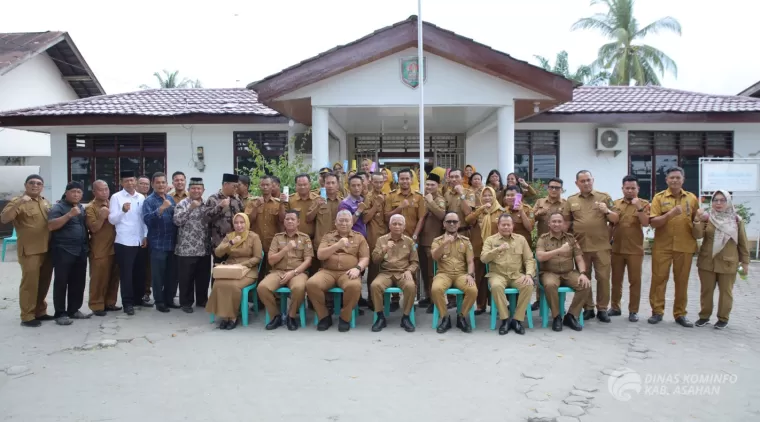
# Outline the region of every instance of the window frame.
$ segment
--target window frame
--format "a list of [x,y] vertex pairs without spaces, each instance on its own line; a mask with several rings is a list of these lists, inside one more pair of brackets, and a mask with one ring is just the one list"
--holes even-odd
[[[237,173],[240,168],[238,162],[239,157],[250,158],[250,151],[244,150],[240,150],[238,147],[238,141],[247,138],[254,141],[264,157],[268,159],[275,159],[288,151],[289,139],[287,130],[269,130],[265,131],[233,131],[233,167]],[[279,137],[281,137],[284,142],[283,148],[274,152],[265,151],[262,147],[267,135],[273,135]],[[254,139],[254,137],[258,137],[258,139]]]
[[[554,177],[559,177],[560,173],[560,144],[561,130],[514,130],[514,137],[515,149],[514,156],[518,155],[518,144],[527,144],[529,161],[528,166],[529,174],[526,175],[520,174],[526,181],[535,181],[534,174],[535,170],[534,155],[549,155],[540,152],[537,154],[535,150],[541,151],[546,148],[553,148],[555,155]],[[546,135],[551,135],[552,140],[547,140]],[[525,135],[525,140],[520,138]],[[551,178],[541,179],[545,181]]]

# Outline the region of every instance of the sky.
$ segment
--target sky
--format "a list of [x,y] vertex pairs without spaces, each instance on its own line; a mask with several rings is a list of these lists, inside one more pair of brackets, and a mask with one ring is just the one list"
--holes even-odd
[[[68,31],[108,94],[138,90],[141,84],[155,85],[154,72],[162,70],[179,70],[181,76],[200,80],[207,88],[242,87],[336,46],[351,42],[376,30],[417,14],[417,0],[246,0],[222,0],[190,2],[169,0],[147,1],[38,0],[34,2],[9,2],[3,5],[0,26],[2,32]],[[760,80],[760,57],[743,43],[756,44],[756,22],[747,0],[637,0],[635,14],[641,26],[669,15],[679,20],[683,29],[683,35],[657,34],[646,38],[645,42],[667,53],[678,65],[678,75],[661,78],[663,86],[706,93],[734,95]],[[549,57],[552,62],[559,51],[568,50],[571,68],[592,62],[605,39],[591,32],[571,32],[570,27],[578,19],[604,10],[602,6],[591,6],[589,0],[423,0],[422,16],[424,20],[534,64],[534,54]],[[104,6],[118,4],[119,8]]]

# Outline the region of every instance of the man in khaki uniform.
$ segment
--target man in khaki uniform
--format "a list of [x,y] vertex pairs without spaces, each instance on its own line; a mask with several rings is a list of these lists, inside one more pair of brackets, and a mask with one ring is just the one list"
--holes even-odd
[[21,325],[27,327],[39,327],[42,321],[54,320],[53,316],[47,314],[47,304],[45,300],[50,286],[52,275],[52,259],[48,252],[50,233],[48,226],[48,213],[52,206],[41,194],[44,186],[44,182],[41,176],[34,174],[27,177],[25,181],[25,192],[22,196],[13,198],[4,208],[0,217],[0,221],[4,224],[13,223],[17,236],[17,254],[22,273],[19,295]]
[[184,173],[180,171],[177,171],[172,174],[172,181],[173,189],[170,194],[174,200],[175,204],[177,204],[184,199],[188,197],[188,193],[186,189],[186,177]]
[[110,189],[107,183],[102,180],[98,180],[93,183],[93,192],[95,197],[85,209],[86,222],[90,235],[90,275],[89,298],[88,306],[96,316],[105,316],[107,311],[117,311],[123,308],[116,306],[119,286],[119,270],[115,260],[114,243],[116,235],[114,226],[108,221]]
[[[349,331],[353,309],[357,306],[361,291],[361,274],[368,265],[370,253],[366,240],[362,235],[350,229],[353,225],[353,216],[349,211],[344,210],[337,213],[335,222],[336,230],[329,232],[323,237],[317,252],[317,258],[323,261],[322,268],[306,282],[306,290],[319,319],[317,331],[326,331],[332,324],[332,319],[325,304],[325,292],[336,285],[344,290],[342,307],[339,320],[339,332]],[[336,177],[332,176],[326,182],[335,181]]]
[[314,222],[308,222],[307,219],[309,212],[317,198],[319,198],[319,193],[310,192],[311,183],[311,179],[309,175],[304,173],[296,176],[295,181],[296,185],[295,188],[296,192],[290,195],[288,203],[288,207],[280,207],[280,221],[284,224],[286,212],[286,208],[297,212],[299,219],[298,231],[308,235],[313,241],[315,229]]
[[549,216],[553,213],[558,212],[563,213],[567,201],[561,197],[563,189],[563,181],[559,178],[552,178],[547,183],[548,196],[545,198],[541,198],[536,201],[533,208],[533,213],[537,227],[537,233],[539,237],[549,231]]
[[[265,175],[260,180],[259,186],[262,194],[262,196],[248,201],[245,212],[249,217],[251,224],[251,230],[259,235],[262,242],[263,250],[268,252],[275,234],[279,233],[280,219],[280,209],[286,204],[281,202],[281,198],[275,197],[272,193],[272,177]],[[265,277],[269,269],[269,265],[263,265],[261,277]]]
[[519,189],[515,186],[510,186],[506,188],[504,202],[504,207],[512,218],[513,224],[513,231],[514,233],[522,236],[531,244],[534,221],[533,211],[529,204],[521,202],[519,207],[515,209],[515,199]]
[[445,234],[434,239],[431,249],[432,258],[437,262],[437,273],[434,278],[431,290],[432,300],[441,315],[441,319],[437,328],[437,333],[444,333],[452,327],[451,320],[447,313],[445,291],[452,286],[463,291],[464,295],[462,306],[457,316],[457,325],[463,332],[470,333],[472,329],[470,324],[466,317],[477,298],[478,289],[475,283],[473,247],[469,239],[459,233],[460,220],[456,213],[451,212],[445,215],[444,224]]
[[[561,331],[564,324],[577,332],[583,330],[578,321],[585,302],[592,302],[591,291],[591,285],[586,272],[586,266],[581,249],[573,236],[565,231],[566,223],[564,216],[558,212],[553,212],[549,218],[549,231],[539,238],[536,249],[536,257],[540,263],[540,277],[551,312],[552,320],[552,330]],[[558,286],[566,286],[571,288],[575,291],[572,302],[563,320],[560,314],[558,292]]]
[[635,176],[628,175],[623,178],[623,184],[622,188],[624,197],[614,202],[613,211],[619,215],[619,223],[614,226],[611,263],[612,271],[612,279],[611,308],[608,316],[621,316],[621,304],[624,274],[627,269],[629,284],[629,321],[634,322],[638,321],[638,316],[641,291],[642,266],[644,253],[643,246],[644,239],[643,228],[649,225],[649,202],[638,198],[639,189],[638,180]]
[[282,317],[276,302],[275,290],[284,286],[291,290],[291,305],[288,311],[286,325],[291,332],[298,329],[297,315],[298,310],[305,298],[307,276],[305,272],[310,266],[313,255],[313,248],[311,240],[307,234],[298,231],[299,219],[298,211],[287,210],[284,221],[285,231],[275,235],[270,246],[268,257],[272,270],[258,285],[257,291],[271,318],[266,330],[274,330],[283,324]]
[[417,247],[413,239],[404,234],[406,222],[403,215],[395,214],[390,219],[390,233],[380,237],[372,253],[372,261],[380,265],[380,272],[372,283],[371,291],[372,299],[377,318],[372,327],[372,332],[378,332],[387,326],[383,306],[384,293],[386,289],[395,285],[402,289],[404,299],[401,326],[408,332],[414,332],[415,328],[410,319],[410,315],[416,296],[416,285],[413,278],[419,267]]
[[662,321],[665,304],[665,293],[671,265],[673,269],[675,292],[673,314],[677,323],[689,329],[694,326],[686,316],[688,282],[693,256],[697,249],[697,243],[692,233],[693,221],[699,208],[697,197],[693,194],[682,189],[684,180],[684,170],[679,167],[671,167],[666,172],[667,189],[656,194],[652,201],[649,224],[656,230],[652,250],[652,277],[650,291],[650,302],[652,314],[648,321],[651,325]]
[[[462,170],[456,169],[451,169],[449,173],[448,184],[449,187],[443,193],[447,208],[447,212],[453,212],[457,214],[459,223],[458,233],[469,238],[471,235],[469,226],[466,226],[465,219],[473,210],[476,206],[477,200],[474,191],[463,186],[463,174]],[[456,307],[456,300],[455,296],[448,296],[448,307],[452,308]]]
[[[384,180],[382,173],[374,173],[372,177],[370,189],[365,198],[366,207],[362,217],[367,227],[367,235],[368,243],[371,250],[375,247],[379,238],[388,233],[388,227],[385,223],[384,209],[385,205],[385,196],[382,191]],[[372,303],[371,290],[371,284],[379,272],[379,265],[370,262],[367,272],[367,287],[370,296],[368,302],[369,308],[375,309]]]
[[[485,239],[480,259],[489,266],[488,278],[490,283],[492,296],[499,313],[500,322],[499,335],[506,335],[511,328],[518,334],[523,335],[525,331],[522,325],[530,302],[535,282],[536,270],[536,265],[528,240],[523,236],[513,232],[513,218],[508,214],[503,214],[499,217],[498,224],[499,233]],[[507,287],[519,289],[518,299],[515,313],[510,320],[505,291]]]
[[443,233],[443,222],[446,212],[446,201],[440,191],[441,178],[437,174],[431,173],[425,181],[425,199],[427,212],[420,238],[419,244],[422,251],[419,255],[422,274],[422,279],[424,283],[425,298],[418,303],[422,307],[427,306],[427,313],[432,314],[434,305],[432,301],[431,291],[433,276],[433,261],[431,253],[431,247],[433,240]]
[[[606,193],[593,190],[594,178],[588,170],[581,170],[576,175],[576,185],[580,192],[569,197],[563,212],[564,218],[572,224],[571,229],[584,254],[585,267],[589,270],[588,277],[592,268],[597,282],[597,303],[598,319],[602,322],[610,323],[610,319],[607,313],[610,299],[611,248],[608,222],[615,224],[619,220],[617,214],[610,209],[613,205],[611,197]],[[593,308],[593,299],[586,304],[584,319],[590,320],[595,316]]]

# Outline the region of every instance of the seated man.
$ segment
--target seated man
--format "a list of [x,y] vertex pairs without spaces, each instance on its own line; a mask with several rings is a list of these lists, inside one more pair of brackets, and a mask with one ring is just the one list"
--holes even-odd
[[466,316],[476,300],[478,291],[475,284],[474,271],[474,255],[472,245],[469,239],[458,234],[460,222],[457,214],[452,212],[446,215],[444,219],[445,234],[434,239],[431,246],[431,256],[437,263],[437,273],[434,278],[431,290],[432,299],[442,318],[439,323],[437,333],[444,333],[451,328],[451,321],[447,313],[447,305],[445,295],[446,290],[452,286],[464,292],[463,304],[457,316],[457,325],[463,332],[470,333],[472,329]]
[[271,319],[265,329],[272,330],[277,328],[283,324],[282,317],[276,302],[275,290],[284,286],[291,290],[291,305],[287,314],[286,325],[290,331],[298,330],[297,314],[299,308],[305,299],[305,293],[307,277],[304,272],[310,267],[313,255],[313,248],[312,243],[308,235],[298,231],[300,217],[298,211],[292,210],[286,210],[284,222],[285,232],[277,233],[273,238],[267,257],[271,269],[269,273],[258,285],[257,292]]
[[[586,302],[592,300],[590,282],[587,276],[583,254],[574,237],[563,231],[565,224],[564,218],[560,212],[553,212],[549,218],[549,232],[542,235],[537,242],[536,256],[541,265],[540,277],[551,312],[552,318],[552,330],[561,332],[563,324],[576,331],[581,331],[582,329],[577,320]],[[572,288],[575,292],[571,305],[563,321],[559,315],[558,288],[560,284]]]
[[369,261],[369,248],[365,238],[359,233],[351,229],[354,223],[351,211],[343,210],[337,213],[335,225],[337,230],[326,233],[321,240],[317,253],[317,257],[322,263],[320,270],[307,281],[306,286],[307,293],[319,318],[318,331],[326,331],[332,324],[332,318],[329,314],[325,304],[325,292],[336,285],[344,290],[342,307],[339,320],[339,332],[349,331],[352,312],[357,305],[361,292],[361,274],[368,265]]
[[[504,213],[498,219],[498,233],[487,238],[484,242],[481,255],[482,262],[489,265],[488,277],[491,285],[491,293],[499,313],[499,317],[502,321],[499,330],[499,335],[506,335],[511,328],[518,334],[523,335],[525,332],[522,323],[531,299],[536,271],[535,263],[530,245],[524,236],[513,232],[513,220],[511,215]],[[519,289],[515,313],[510,320],[507,305],[507,299],[504,290],[509,287]]]
[[379,274],[371,283],[370,287],[373,306],[378,318],[372,327],[372,332],[379,332],[387,325],[383,309],[384,292],[389,287],[395,285],[401,288],[403,292],[403,314],[400,325],[408,332],[414,332],[415,328],[410,319],[410,315],[416,296],[416,286],[413,276],[419,268],[419,261],[415,242],[411,237],[404,235],[406,223],[405,217],[399,213],[390,217],[390,233],[382,236],[378,240],[372,254],[372,262],[379,265]]

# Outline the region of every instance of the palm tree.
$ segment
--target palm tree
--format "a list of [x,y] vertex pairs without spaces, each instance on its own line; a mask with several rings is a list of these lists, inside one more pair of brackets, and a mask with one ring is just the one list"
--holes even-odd
[[607,12],[580,19],[572,25],[571,30],[588,29],[596,30],[612,41],[599,48],[598,57],[592,66],[610,71],[609,85],[629,85],[633,79],[637,85],[660,85],[660,78],[667,70],[677,77],[677,64],[663,52],[649,45],[636,43],[648,35],[663,32],[671,32],[681,35],[681,25],[675,18],[669,17],[662,18],[641,28],[634,15],[635,0],[591,0],[591,5],[602,4],[607,6]]
[[558,74],[579,84],[588,85],[602,85],[606,83],[609,78],[609,73],[604,71],[600,72],[594,72],[594,69],[590,66],[583,65],[578,67],[574,72],[570,72],[567,52],[563,50],[557,54],[555,61],[554,66],[551,65],[548,59],[542,56],[537,55],[533,56],[538,60],[540,67],[548,71]]
[[[179,88],[202,88],[201,82],[197,79],[193,81],[186,78],[180,79],[178,70],[171,72],[163,69],[163,75],[158,72],[154,72],[154,76],[158,81],[158,87],[162,89]],[[139,87],[142,89],[152,89],[152,87],[143,84]]]

